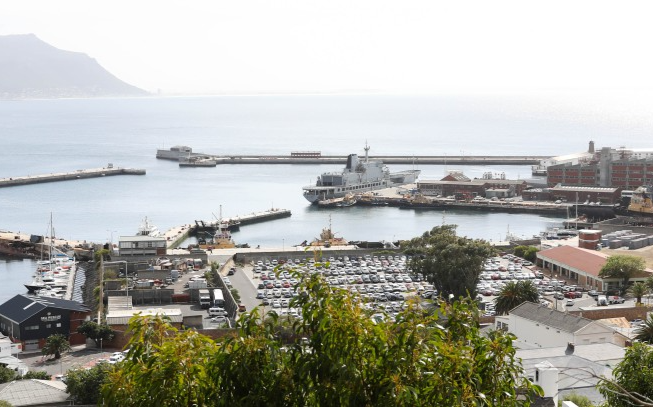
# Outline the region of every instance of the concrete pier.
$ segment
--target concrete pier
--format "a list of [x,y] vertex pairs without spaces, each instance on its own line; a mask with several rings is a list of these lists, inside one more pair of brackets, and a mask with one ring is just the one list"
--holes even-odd
[[118,175],[146,175],[146,170],[142,169],[122,168],[109,165],[108,167],[92,169],[77,170],[72,172],[67,172],[25,176],[5,178],[0,178],[0,188],[6,187],[26,185],[40,183],[64,181],[100,177]]

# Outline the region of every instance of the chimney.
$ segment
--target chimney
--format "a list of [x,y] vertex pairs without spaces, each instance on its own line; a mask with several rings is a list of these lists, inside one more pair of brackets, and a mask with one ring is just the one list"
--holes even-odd
[[575,348],[575,344],[572,342],[568,342],[567,349],[566,347],[565,353],[566,355],[570,355],[574,353]]
[[590,141],[589,144],[589,148],[588,152],[591,153],[595,153],[595,150],[594,141]]
[[544,393],[543,397],[552,397],[556,406],[558,405],[558,378],[559,372],[548,360],[535,365],[535,383],[541,387]]

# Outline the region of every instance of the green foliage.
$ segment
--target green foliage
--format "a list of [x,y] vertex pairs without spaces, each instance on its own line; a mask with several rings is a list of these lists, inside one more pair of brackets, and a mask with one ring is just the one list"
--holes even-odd
[[238,290],[235,288],[231,288],[230,291],[233,297],[235,302],[238,303],[240,302],[241,298],[241,297]]
[[604,278],[617,278],[621,280],[621,286],[624,290],[627,286],[631,277],[638,274],[642,274],[645,269],[645,261],[639,257],[627,255],[614,255],[609,257],[599,273],[599,277]]
[[456,225],[444,225],[435,228],[419,237],[403,243],[402,247],[406,254],[413,256],[409,266],[414,272],[420,273],[428,282],[433,284],[442,298],[447,298],[451,295],[455,298],[472,296],[476,295],[476,288],[482,268],[483,262],[494,254],[494,249],[485,241],[455,236]]
[[95,342],[96,346],[100,346],[100,340],[105,341],[109,341],[113,339],[114,333],[108,325],[104,324],[99,324],[95,322],[91,321],[85,321],[77,328],[77,332],[78,332],[84,335]]
[[560,398],[558,403],[561,407],[563,401],[570,401],[574,403],[579,407],[594,407],[590,399],[586,396],[578,394],[572,392],[572,393],[566,395]]
[[650,344],[653,344],[653,313],[644,321],[644,324],[634,331],[634,339],[643,342]]
[[641,343],[635,343],[632,347],[627,348],[625,357],[616,367],[613,371],[613,380],[603,379],[597,387],[606,400],[606,406],[615,407],[620,407],[644,405],[650,405],[653,398],[653,351],[648,345]]
[[0,365],[0,383],[5,383],[17,380],[32,379],[51,380],[51,375],[44,371],[31,371],[27,372],[24,376],[19,375],[16,371]]
[[0,383],[5,383],[10,382],[16,379],[17,375],[17,373],[13,370],[3,366],[0,366]]
[[21,379],[26,380],[30,379],[49,380],[51,379],[51,375],[48,372],[44,371],[28,371],[25,375],[21,377],[17,377],[17,379]]
[[109,376],[109,372],[113,369],[112,365],[105,363],[99,363],[89,369],[78,369],[68,370],[66,377],[67,393],[69,393],[73,399],[77,404],[97,404],[100,398],[100,391],[102,387],[107,381]]
[[647,294],[649,291],[648,287],[647,287],[646,283],[642,282],[635,282],[633,285],[628,288],[628,293],[634,297],[636,298],[636,300],[637,304],[641,304],[641,300],[643,296]]
[[42,354],[45,356],[53,355],[55,359],[59,359],[62,353],[68,352],[71,348],[69,343],[67,337],[61,334],[55,334],[48,336],[45,344],[42,349]]
[[7,401],[3,400],[0,400],[0,407],[12,407],[12,404]]
[[529,280],[519,280],[515,282],[512,281],[505,284],[501,289],[495,301],[496,308],[496,313],[499,315],[503,315],[508,313],[512,309],[527,301],[532,302],[537,302],[538,300],[539,294],[534,284]]
[[515,247],[513,251],[515,255],[529,261],[534,262],[536,261],[536,253],[539,251],[537,247],[531,246],[520,245]]
[[[428,316],[413,300],[397,320],[373,321],[354,296],[345,290],[331,288],[319,275],[313,275],[300,282],[300,296],[293,299],[293,306],[302,308],[302,320],[282,321],[272,312],[262,322],[257,309],[240,317],[237,335],[214,341],[194,331],[178,331],[160,317],[134,317],[130,323],[131,336],[129,356],[111,375],[103,388],[101,404],[108,406],[251,406],[256,405],[281,406],[526,406],[530,404],[529,397],[542,391],[524,378],[512,344],[515,336],[502,332],[495,332],[488,336],[481,335],[476,321],[478,310],[472,300],[438,303],[439,312]],[[284,345],[278,329],[281,324],[295,336],[290,345]]]
[[110,251],[107,249],[99,249],[101,250],[96,250],[94,253],[94,260],[96,264],[96,268],[99,268],[101,258],[102,259],[106,261],[110,260]]

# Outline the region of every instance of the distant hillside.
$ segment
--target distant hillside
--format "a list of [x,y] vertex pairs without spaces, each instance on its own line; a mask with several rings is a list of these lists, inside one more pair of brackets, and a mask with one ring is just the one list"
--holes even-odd
[[144,96],[147,92],[122,81],[107,71],[86,54],[60,50],[42,41],[32,34],[20,35],[0,36],[0,99],[58,98],[77,97]]

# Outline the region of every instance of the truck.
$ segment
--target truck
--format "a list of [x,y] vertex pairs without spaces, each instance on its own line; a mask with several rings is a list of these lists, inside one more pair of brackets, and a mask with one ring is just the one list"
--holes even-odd
[[211,305],[211,296],[209,290],[205,288],[201,289],[200,288],[198,292],[199,296],[199,303],[201,308],[209,308]]
[[608,305],[608,301],[606,296],[604,295],[599,295],[597,298],[597,305],[600,306],[606,306]]

